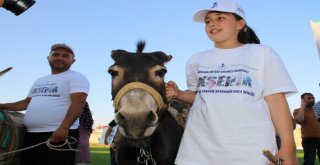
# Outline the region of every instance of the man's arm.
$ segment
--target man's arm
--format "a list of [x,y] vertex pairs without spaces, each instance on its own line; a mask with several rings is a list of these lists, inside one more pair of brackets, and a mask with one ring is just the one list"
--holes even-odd
[[108,138],[110,135],[112,131],[112,128],[114,127],[108,126],[108,129],[107,129],[104,141],[104,142],[106,145],[110,144],[108,142]]
[[305,119],[304,116],[305,112],[305,108],[298,108],[300,109],[295,109],[293,113],[294,119],[296,123],[301,124],[303,123]]
[[67,140],[69,129],[76,119],[78,119],[82,112],[86,102],[87,94],[85,93],[72,93],[71,95],[70,93],[71,103],[71,104],[64,119],[60,125],[53,133],[51,139],[52,142],[59,142]]
[[21,111],[26,110],[31,100],[31,97],[28,97],[23,100],[17,101],[18,102],[8,103],[0,104],[0,110],[6,110],[17,111]]
[[303,117],[305,117],[306,103],[303,99],[300,106],[300,109],[298,109],[294,110],[293,116],[294,114],[294,119],[296,122],[296,123],[300,124],[304,122],[305,118]]

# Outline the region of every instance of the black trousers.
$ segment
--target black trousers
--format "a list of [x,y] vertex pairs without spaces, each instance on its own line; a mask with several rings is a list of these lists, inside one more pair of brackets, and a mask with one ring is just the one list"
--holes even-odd
[[318,155],[318,159],[320,163],[320,138],[302,138],[302,145],[304,153],[304,161],[303,165],[313,165],[315,164],[315,160],[317,154]]
[[[42,145],[26,150],[22,152],[22,159],[21,164],[24,165],[74,165],[75,163],[75,151],[59,151],[48,148],[46,144],[42,144]],[[53,132],[44,132],[38,133],[27,132],[24,139],[24,148],[38,144],[46,141],[51,137],[52,133]],[[69,136],[76,138],[76,143],[72,144],[71,145],[72,148],[77,149],[78,143],[78,138],[79,134],[78,129],[74,130],[69,130]],[[69,149],[68,143],[64,145],[59,148],[60,149]],[[59,145],[64,144],[62,143],[60,144],[51,144],[54,145]],[[74,140],[70,139],[68,140],[71,142]]]
[[113,151],[112,147],[110,147],[110,153],[111,165],[117,165],[116,158],[115,154],[116,154],[114,150]]

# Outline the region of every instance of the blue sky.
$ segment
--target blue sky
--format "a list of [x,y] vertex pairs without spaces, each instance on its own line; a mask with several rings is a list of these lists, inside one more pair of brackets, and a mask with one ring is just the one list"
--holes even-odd
[[[197,52],[212,48],[213,44],[206,36],[204,30],[204,24],[192,22],[193,14],[200,9],[211,7],[213,1],[205,0],[124,0],[108,1],[50,0],[37,0],[36,4],[24,13],[18,16],[4,9],[0,9],[0,71],[10,66],[14,69],[1,77],[0,96],[0,103],[17,101],[25,98],[34,80],[51,72],[46,58],[50,50],[51,45],[57,43],[65,43],[71,46],[75,51],[77,60],[71,69],[81,72],[88,77],[91,84],[91,89],[88,99],[96,125],[106,124],[114,117],[111,96],[111,79],[106,69],[113,64],[110,55],[111,50],[122,49],[129,51],[135,51],[135,45],[138,40],[145,39],[147,43],[145,52],[162,51],[173,56],[172,60],[167,64],[168,72],[166,76],[166,81],[173,80],[177,82],[181,89],[186,89],[185,72],[185,65],[189,57]],[[316,100],[320,100],[319,79],[319,59],[310,24],[311,19],[320,19],[319,9],[320,1],[310,0],[298,1],[280,0],[263,0],[259,1],[247,0],[237,0],[246,12],[248,25],[254,29],[263,44],[270,46],[278,52],[300,93],[288,97],[289,106],[291,110],[300,106],[300,95],[306,91],[315,94]]]

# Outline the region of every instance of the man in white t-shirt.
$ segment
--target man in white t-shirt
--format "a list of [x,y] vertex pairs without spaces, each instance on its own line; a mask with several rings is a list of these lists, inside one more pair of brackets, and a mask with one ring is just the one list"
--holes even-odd
[[[70,137],[78,138],[79,117],[85,105],[89,89],[89,82],[85,76],[78,72],[69,69],[75,61],[74,51],[68,46],[64,44],[56,44],[51,47],[50,55],[47,57],[51,70],[51,74],[40,78],[36,80],[31,88],[27,97],[23,100],[17,102],[11,103],[0,104],[0,110],[6,110],[19,111],[26,110],[24,121],[27,131],[24,141],[24,147],[27,147],[35,145],[50,139],[50,143],[54,145],[61,145]],[[63,152],[50,149],[47,145],[42,145],[22,152],[22,164],[33,165],[58,165],[74,165],[75,151],[67,151]],[[69,148],[67,143],[58,149]],[[72,148],[77,148],[77,143],[71,144]]]

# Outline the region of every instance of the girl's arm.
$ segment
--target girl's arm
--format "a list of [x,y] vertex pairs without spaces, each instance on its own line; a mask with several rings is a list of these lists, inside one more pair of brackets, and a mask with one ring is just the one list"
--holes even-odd
[[291,115],[287,101],[285,97],[284,93],[276,93],[278,94],[274,94],[266,96],[265,95],[265,100],[269,108],[269,109],[274,126],[280,137],[281,141],[281,145],[280,149],[276,155],[277,158],[281,157],[284,160],[283,165],[298,165],[298,161],[296,155],[296,147],[293,134],[293,128]]
[[196,94],[196,92],[190,91],[185,91],[179,90],[179,89],[175,82],[171,81],[170,80],[167,84],[166,82],[166,98],[167,96],[168,100],[173,99],[175,99],[185,103],[191,105],[193,104]]

